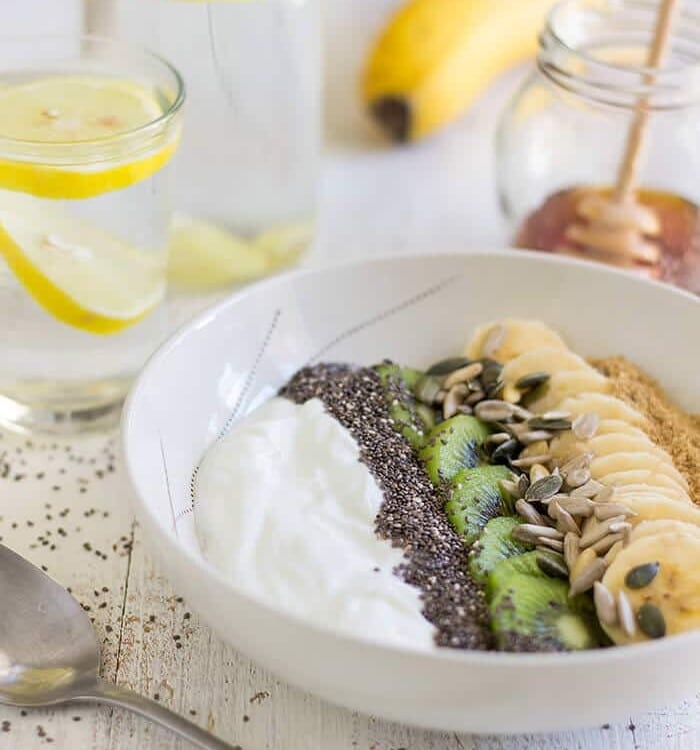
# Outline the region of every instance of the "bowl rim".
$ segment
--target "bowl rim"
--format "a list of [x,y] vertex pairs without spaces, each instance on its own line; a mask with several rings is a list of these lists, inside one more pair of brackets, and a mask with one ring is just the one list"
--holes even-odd
[[467,262],[473,258],[505,257],[574,268],[583,268],[594,273],[617,276],[629,283],[663,290],[672,295],[681,297],[700,308],[700,297],[673,285],[635,276],[628,271],[589,261],[527,249],[505,248],[463,252],[386,254],[308,268],[295,269],[258,282],[232,293],[179,326],[148,359],[133,384],[125,402],[121,419],[120,440],[136,513],[147,517],[150,524],[158,529],[160,542],[166,544],[169,552],[193,566],[203,575],[214,579],[238,597],[293,626],[306,629],[320,636],[333,638],[338,642],[391,653],[398,657],[437,660],[460,668],[468,665],[516,668],[547,667],[553,668],[595,666],[602,662],[632,659],[639,656],[662,657],[665,651],[689,647],[694,643],[700,644],[700,629],[647,642],[572,652],[545,652],[519,653],[443,648],[422,649],[379,641],[359,635],[350,635],[274,606],[255,596],[240,589],[202,556],[182,546],[164,529],[160,518],[146,502],[135,478],[135,462],[131,447],[132,425],[137,404],[153,369],[187,338],[210,323],[224,311],[250,296],[262,294],[278,286],[303,278],[391,262],[395,263],[463,258]]

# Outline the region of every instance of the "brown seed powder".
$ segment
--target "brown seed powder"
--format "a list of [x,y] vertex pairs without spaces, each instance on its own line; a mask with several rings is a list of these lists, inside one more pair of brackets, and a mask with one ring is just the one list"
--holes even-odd
[[646,374],[638,367],[623,357],[618,356],[592,361],[593,365],[612,380],[613,394],[633,406],[650,420],[649,437],[655,442],[670,453],[678,470],[685,476],[689,484],[691,496],[696,503],[700,503],[700,415],[689,415],[671,403],[658,383]]

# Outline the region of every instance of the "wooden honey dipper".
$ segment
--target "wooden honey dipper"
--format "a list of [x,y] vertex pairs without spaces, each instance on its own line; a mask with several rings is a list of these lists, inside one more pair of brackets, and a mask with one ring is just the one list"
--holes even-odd
[[[617,182],[612,196],[589,192],[579,200],[576,210],[578,217],[584,221],[571,224],[566,231],[567,239],[587,250],[617,261],[618,265],[631,266],[654,266],[660,261],[661,249],[653,238],[660,236],[661,227],[658,217],[652,209],[639,203],[634,193],[643,149],[648,131],[649,110],[647,96],[643,95],[637,102],[635,115],[628,132],[624,155],[619,168]],[[656,21],[654,34],[647,57],[646,65],[650,70],[644,75],[644,82],[648,85],[653,85],[656,79],[656,71],[662,66],[671,45],[673,23],[681,0],[662,0]]]

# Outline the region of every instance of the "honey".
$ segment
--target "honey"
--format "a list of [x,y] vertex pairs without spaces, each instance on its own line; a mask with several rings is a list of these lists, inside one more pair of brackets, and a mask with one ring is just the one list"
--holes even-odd
[[583,246],[571,240],[570,227],[585,222],[578,209],[582,198],[593,193],[608,197],[612,191],[608,188],[603,189],[576,187],[555,192],[522,222],[514,243],[520,247],[570,255],[591,260],[609,263],[647,277],[675,284],[700,295],[700,207],[678,195],[654,190],[642,189],[637,192],[636,199],[642,205],[652,210],[657,216],[660,226],[657,236],[648,239],[658,245],[659,252],[656,262],[634,262],[624,257]]

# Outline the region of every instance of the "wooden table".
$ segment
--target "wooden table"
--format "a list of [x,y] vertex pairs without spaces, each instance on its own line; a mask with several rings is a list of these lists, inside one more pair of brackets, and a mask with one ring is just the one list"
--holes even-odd
[[[104,676],[153,697],[246,750],[570,750],[663,750],[700,748],[700,699],[691,695],[685,704],[643,716],[632,716],[622,724],[547,736],[483,737],[425,732],[387,723],[335,707],[280,682],[222,643],[167,583],[149,556],[148,543],[129,510],[130,493],[119,457],[117,436],[67,442],[0,436],[0,540],[47,570],[57,581],[70,588],[93,619],[103,645]],[[322,182],[319,242],[311,262],[320,263],[379,253],[429,252],[501,245],[507,235],[498,217],[492,166],[491,135],[500,109],[520,76],[512,76],[496,85],[459,124],[434,141],[406,150],[382,149],[373,137],[353,98],[355,75],[367,41],[396,0],[328,0],[326,20],[333,47],[327,64],[328,150]],[[180,746],[171,736],[119,711],[90,707],[28,713],[0,707],[0,750],[37,750],[50,746],[64,750],[153,750]],[[42,25],[47,32],[78,18],[74,0],[28,0],[11,8],[16,32]],[[207,299],[174,299],[175,319],[184,319]],[[4,33],[9,30],[3,7],[0,18]]]

